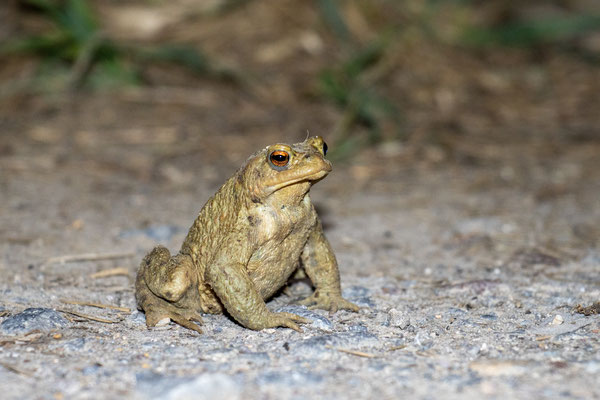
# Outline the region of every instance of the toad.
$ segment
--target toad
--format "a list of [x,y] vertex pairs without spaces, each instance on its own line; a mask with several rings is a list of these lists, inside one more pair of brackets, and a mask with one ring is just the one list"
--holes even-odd
[[294,145],[280,144],[271,145],[253,155],[206,203],[191,227],[178,254],[172,255],[164,246],[157,246],[144,258],[138,270],[135,289],[138,306],[145,312],[147,326],[161,326],[171,321],[200,333],[201,313],[216,314],[226,312],[244,327],[256,330],[275,327],[285,327],[300,331],[299,323],[308,323],[306,319],[292,313],[270,311],[264,302],[284,286],[292,274],[302,269],[314,285],[314,292],[299,304],[335,312],[340,309],[358,311],[358,306],[342,298],[337,261],[309,196],[311,186],[324,178],[332,169],[330,162],[324,158],[328,147],[321,137],[316,136]]

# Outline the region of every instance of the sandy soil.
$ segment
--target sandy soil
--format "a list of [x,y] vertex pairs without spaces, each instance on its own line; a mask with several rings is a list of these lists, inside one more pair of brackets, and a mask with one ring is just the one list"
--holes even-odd
[[[593,398],[600,395],[598,383],[600,316],[574,314],[576,304],[587,306],[600,298],[598,179],[581,179],[598,172],[586,170],[587,145],[531,165],[531,182],[513,182],[498,168],[448,165],[432,168],[406,165],[389,168],[394,158],[377,157],[377,149],[364,154],[371,163],[338,166],[312,193],[340,262],[345,295],[363,307],[359,314],[341,312],[334,314],[290,308],[315,320],[302,334],[282,328],[253,333],[223,316],[207,316],[202,337],[175,325],[147,331],[142,314],[136,311],[132,283],[137,263],[154,244],[162,243],[176,251],[200,206],[244,157],[236,161],[205,159],[203,154],[223,148],[260,148],[271,141],[257,135],[223,137],[198,146],[198,154],[182,155],[162,161],[152,153],[155,144],[110,143],[110,136],[89,137],[102,143],[92,152],[65,152],[65,145],[12,139],[13,155],[3,157],[0,285],[3,316],[0,357],[0,382],[5,398],[113,398],[117,396],[148,398],[271,398],[322,397],[391,398],[406,394],[416,398]],[[59,310],[56,323],[44,325],[41,320],[26,328],[11,330],[5,323],[30,307]],[[307,294],[310,288],[300,281],[268,304],[275,310]],[[149,178],[127,170],[136,157],[148,157]],[[70,304],[74,301],[124,307],[125,311]],[[563,185],[569,190],[542,190],[547,183]],[[91,260],[71,260],[68,256],[92,253]],[[120,275],[93,276],[117,268]],[[101,323],[70,312],[106,319]],[[383,176],[367,179],[372,168]]]

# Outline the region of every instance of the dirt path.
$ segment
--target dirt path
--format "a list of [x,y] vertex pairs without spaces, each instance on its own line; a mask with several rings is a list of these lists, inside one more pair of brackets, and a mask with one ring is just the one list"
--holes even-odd
[[[130,150],[131,158],[121,158],[127,145],[110,143],[105,136],[88,136],[98,143],[69,154],[62,138],[58,143],[13,139],[11,154],[0,158],[3,172],[0,239],[0,384],[4,398],[211,398],[384,398],[599,398],[598,375],[600,368],[600,316],[573,313],[577,304],[588,306],[600,299],[600,252],[598,234],[598,176],[584,147],[574,147],[552,159],[530,159],[527,165],[507,166],[531,171],[512,175],[493,166],[446,165],[442,168],[395,162],[396,167],[382,169],[370,151],[353,164],[338,165],[333,174],[314,188],[313,194],[340,262],[345,296],[363,307],[360,313],[307,311],[292,304],[310,290],[302,281],[291,286],[289,293],[271,300],[269,307],[295,311],[314,321],[300,333],[285,329],[250,332],[224,316],[206,316],[203,336],[173,325],[147,331],[143,315],[136,311],[132,281],[137,263],[148,249],[160,242],[176,250],[202,203],[237,165],[202,157],[156,155],[152,143]],[[260,148],[269,142],[252,135],[220,138],[200,147],[205,155],[227,147]],[[72,302],[105,304],[111,308],[99,308]],[[151,179],[139,173],[150,169]],[[391,158],[379,160],[392,166]]]

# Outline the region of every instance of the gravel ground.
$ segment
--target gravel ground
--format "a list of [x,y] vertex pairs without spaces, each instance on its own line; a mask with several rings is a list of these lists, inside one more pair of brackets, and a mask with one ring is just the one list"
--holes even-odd
[[[494,181],[494,172],[463,167],[400,171],[391,178],[349,185],[351,168],[339,168],[312,192],[340,264],[344,296],[361,306],[360,313],[312,311],[293,304],[311,291],[306,281],[293,282],[267,306],[297,313],[313,321],[300,333],[287,329],[247,330],[223,315],[206,315],[202,336],[176,325],[147,330],[143,314],[137,311],[132,290],[136,264],[153,245],[161,243],[176,251],[197,211],[223,178],[180,188],[111,173],[89,173],[73,161],[48,172],[42,168],[5,170],[1,180],[2,190],[0,261],[0,387],[3,399],[124,398],[198,399],[339,398],[442,398],[585,399],[600,398],[600,315],[575,313],[576,305],[590,306],[600,299],[600,247],[598,243],[598,181],[579,186],[576,191],[539,199],[528,185],[505,184],[476,185],[472,182]],[[73,302],[109,304],[112,308],[98,308]],[[33,149],[32,159],[43,160],[42,150]],[[84,255],[80,261],[67,255]]]

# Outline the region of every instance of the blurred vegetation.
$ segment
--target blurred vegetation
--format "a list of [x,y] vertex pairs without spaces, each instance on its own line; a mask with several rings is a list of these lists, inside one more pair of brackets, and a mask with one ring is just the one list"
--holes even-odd
[[0,55],[34,55],[39,57],[41,61],[32,86],[43,91],[48,90],[77,89],[83,87],[98,89],[142,84],[143,80],[141,72],[144,65],[149,62],[170,63],[183,66],[196,73],[210,75],[216,78],[235,79],[234,72],[214,68],[204,54],[189,45],[171,44],[147,47],[117,42],[109,38],[102,30],[94,12],[86,0],[21,0],[22,6],[40,14],[51,26],[42,33],[23,35],[0,46]]
[[[335,158],[344,158],[363,147],[391,140],[403,140],[406,136],[402,111],[389,93],[390,77],[399,64],[398,43],[407,46],[423,43],[451,47],[461,51],[485,52],[510,47],[538,54],[548,51],[569,51],[598,64],[599,51],[581,46],[582,40],[600,33],[600,6],[591,11],[585,8],[583,0],[533,0],[526,2],[498,0],[315,0],[312,4],[320,17],[321,28],[328,34],[328,49],[335,49],[329,56],[334,59],[314,78],[320,98],[338,107],[342,114],[333,134],[337,151],[332,152]],[[41,33],[22,32],[20,37],[0,45],[0,55],[33,55],[40,60],[34,85],[45,90],[118,87],[144,84],[143,67],[150,63],[166,63],[183,66],[193,72],[216,79],[238,80],[239,74],[219,68],[195,47],[179,44],[165,44],[150,46],[118,42],[103,31],[88,0],[15,0],[29,12],[36,12],[49,24]],[[249,4],[251,0],[223,0],[211,17],[218,19]]]
[[337,64],[323,70],[318,77],[320,93],[327,100],[332,102],[344,112],[332,135],[336,146],[330,154],[331,159],[342,159],[346,158],[361,148],[378,143],[387,138],[384,127],[390,127],[394,139],[402,136],[401,121],[401,113],[392,100],[385,95],[378,83],[385,69],[378,68],[383,62],[384,58],[397,34],[394,27],[390,25],[383,26],[376,31],[372,39],[363,44],[353,36],[349,22],[344,14],[339,1],[333,0],[319,0],[317,4],[322,19],[329,28],[342,49]]
[[[517,2],[506,0],[430,0],[421,1],[367,0],[353,2],[346,0],[318,0],[317,4],[322,20],[338,42],[340,51],[336,65],[326,69],[318,77],[322,96],[343,110],[343,116],[335,130],[334,138],[337,142],[337,151],[333,152],[333,157],[345,158],[364,146],[378,143],[385,140],[404,139],[401,112],[385,94],[387,82],[378,76],[390,70],[384,65],[395,50],[390,44],[401,41],[411,41],[417,43],[422,40],[466,50],[494,51],[500,47],[512,47],[527,50],[574,51],[578,55],[597,62],[600,56],[578,46],[578,41],[592,34],[600,34],[600,7],[596,14],[580,8],[571,1],[543,1]],[[353,37],[352,21],[346,9],[353,5],[367,16],[376,14],[378,18],[371,18],[369,28],[376,38],[365,43]],[[379,9],[379,13],[372,10]]]
[[[341,158],[366,145],[371,145],[379,142],[384,138],[383,123],[392,126],[396,131],[396,136],[401,136],[401,114],[392,101],[378,91],[377,85],[373,85],[373,68],[381,59],[388,47],[388,42],[384,40],[377,40],[352,53],[348,59],[342,61],[339,65],[323,70],[319,77],[319,87],[323,96],[333,102],[344,111],[343,116],[334,130],[333,137],[337,144],[336,150],[331,154],[333,158]],[[366,131],[366,135],[352,135],[354,125],[362,126]]]

